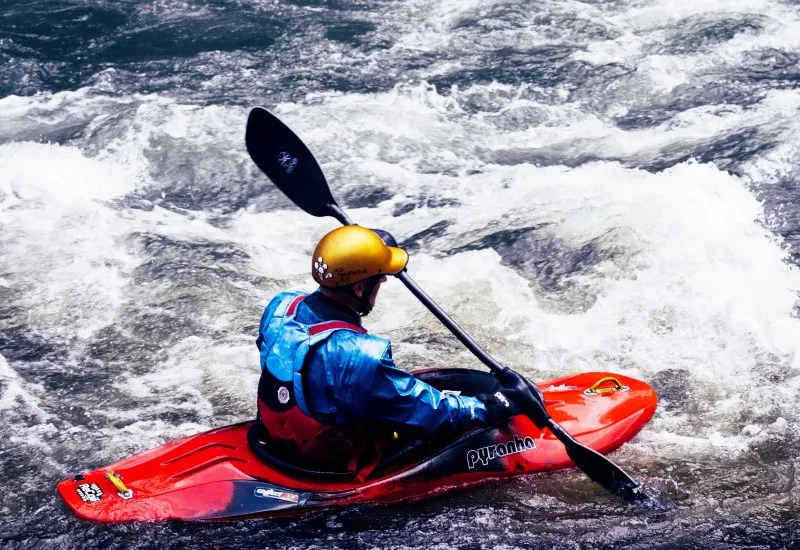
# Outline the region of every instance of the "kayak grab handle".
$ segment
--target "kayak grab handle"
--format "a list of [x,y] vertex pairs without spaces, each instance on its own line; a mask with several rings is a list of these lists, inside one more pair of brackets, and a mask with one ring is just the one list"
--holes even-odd
[[[607,376],[599,380],[586,390],[583,392],[586,394],[599,394],[626,391],[630,388],[621,384],[618,379],[612,376]],[[600,387],[600,386],[608,382],[613,382],[614,386]]]
[[133,497],[133,491],[126,486],[121,479],[121,475],[113,471],[107,471],[106,478],[117,488],[119,496],[124,499],[129,499]]

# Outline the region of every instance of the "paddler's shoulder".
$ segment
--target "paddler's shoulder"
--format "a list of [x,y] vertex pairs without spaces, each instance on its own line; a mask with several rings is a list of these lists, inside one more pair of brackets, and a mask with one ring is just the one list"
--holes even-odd
[[368,333],[363,333],[355,330],[343,329],[338,329],[328,339],[330,346],[336,348],[342,353],[354,357],[360,356],[366,358],[370,358],[375,361],[380,361],[383,356],[387,354],[391,358],[391,344],[388,339]]
[[283,291],[274,296],[267,305],[265,311],[270,312],[270,313],[276,311],[282,304],[285,311],[291,304],[291,303],[299,298],[305,298],[308,294],[305,292],[294,290],[289,290],[287,291]]
[[281,292],[274,296],[270,302],[270,304],[282,302],[282,301],[294,299],[302,296],[304,297],[309,296],[307,292],[296,290],[287,290]]

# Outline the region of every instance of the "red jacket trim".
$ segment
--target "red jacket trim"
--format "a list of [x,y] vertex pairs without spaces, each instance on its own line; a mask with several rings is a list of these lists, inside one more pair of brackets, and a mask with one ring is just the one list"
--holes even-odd
[[340,329],[347,329],[362,333],[363,334],[367,333],[367,330],[359,326],[342,321],[331,321],[309,326],[309,334],[313,336],[326,331]]

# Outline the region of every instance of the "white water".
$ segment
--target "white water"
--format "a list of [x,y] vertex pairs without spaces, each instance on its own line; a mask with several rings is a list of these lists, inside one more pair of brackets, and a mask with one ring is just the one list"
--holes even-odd
[[[178,436],[252,417],[258,373],[254,328],[268,298],[284,288],[314,289],[308,271],[313,244],[337,222],[309,217],[290,205],[253,166],[243,147],[247,105],[263,102],[296,131],[319,159],[336,196],[358,224],[390,230],[400,241],[438,227],[412,242],[411,276],[497,358],[539,380],[592,369],[619,372],[653,382],[663,398],[654,420],[618,455],[644,471],[649,463],[659,478],[672,477],[657,461],[671,461],[678,470],[700,457],[748,456],[769,443],[796,449],[800,358],[800,272],[777,233],[799,214],[788,207],[765,210],[755,195],[779,197],[780,186],[797,181],[800,158],[800,93],[774,75],[761,88],[746,79],[768,72],[762,54],[800,53],[800,15],[795,4],[771,1],[605,4],[546,2],[534,5],[452,1],[390,4],[358,16],[372,21],[391,46],[356,52],[321,37],[323,28],[309,27],[307,35],[287,36],[299,60],[285,72],[320,74],[348,69],[364,76],[388,75],[398,83],[383,92],[321,91],[302,81],[288,94],[245,53],[231,66],[218,51],[201,62],[225,68],[199,86],[216,94],[257,83],[266,95],[220,105],[122,87],[123,72],[108,68],[81,90],[0,99],[0,297],[5,301],[0,328],[57,350],[29,360],[0,355],[0,409],[8,420],[7,441],[44,453],[51,471],[64,469],[60,445],[96,467]],[[393,339],[397,363],[409,369],[430,366],[480,366],[401,285],[385,285],[376,311],[365,321],[371,331]],[[570,48],[564,62],[617,63],[627,72],[616,79],[592,72],[553,84],[526,78],[537,71],[522,63],[520,81],[447,84],[449,76],[493,69],[500,57],[555,44]],[[710,164],[686,159],[751,129],[744,145],[772,145],[755,153],[722,150]],[[726,21],[750,22],[731,37],[690,47],[697,26]],[[536,228],[513,244],[477,245],[499,232]],[[292,17],[311,17],[317,6],[282,5]],[[546,492],[528,507],[545,509],[564,499]],[[745,90],[741,102],[713,94],[724,80],[726,90]],[[656,116],[652,123],[618,124],[636,113]],[[154,6],[180,17],[186,4]],[[348,206],[377,191],[382,198],[358,207]],[[428,54],[436,60],[420,67],[406,65]]]
[[[319,97],[312,106],[281,105],[277,110],[322,160],[337,195],[374,183],[397,190],[399,194],[374,208],[354,209],[350,215],[362,224],[387,228],[402,240],[442,220],[455,220],[445,234],[428,242],[410,261],[411,274],[498,357],[540,379],[583,370],[613,370],[647,379],[662,369],[686,369],[698,403],[690,415],[659,415],[643,437],[650,445],[670,444],[676,435],[739,447],[764,433],[748,420],[766,414],[770,425],[778,415],[794,419],[797,376],[775,385],[764,380],[764,370],[776,365],[797,370],[800,321],[791,315],[800,287],[799,270],[787,263],[779,241],[764,226],[764,212],[743,181],[712,166],[689,161],[657,174],[623,167],[615,162],[594,162],[576,168],[496,165],[476,158],[478,143],[503,151],[531,142],[519,134],[494,130],[490,118],[465,116],[458,107],[459,93],[446,98],[427,87],[402,87],[384,95]],[[238,298],[257,311],[280,286],[312,288],[306,276],[307,258],[316,239],[336,224],[331,220],[316,220],[293,209],[265,212],[243,208],[224,229],[210,226],[201,214],[122,208],[114,199],[151,185],[146,155],[163,136],[183,138],[212,155],[248,162],[237,148],[245,111],[241,109],[191,108],[157,97],[138,98],[135,116],[99,155],[85,155],[77,147],[18,143],[0,146],[5,281],[12,286],[30,325],[69,342],[74,349],[117,319],[119,307],[147,289],[132,289],[131,269],[148,259],[129,251],[125,236],[139,230],[189,241],[230,243],[252,255],[246,270],[282,283],[262,288],[242,287]],[[169,403],[170,391],[193,392],[189,400],[211,424],[214,416],[204,395],[224,390],[243,416],[249,412],[256,381],[256,354],[247,334],[232,334],[238,346],[192,337],[173,346],[166,361],[144,376],[121,375],[120,384],[134,399],[156,391]],[[546,223],[545,235],[574,250],[598,238],[602,250],[616,253],[567,279],[574,292],[553,293],[537,285],[532,276],[501,264],[501,257],[490,249],[440,256],[490,233]],[[404,328],[422,326],[440,334],[443,329],[398,285],[389,286],[371,323],[375,331],[398,338],[398,359],[402,365]],[[395,219],[390,214],[406,197],[456,198],[461,204],[435,208],[423,206]],[[768,97],[752,117],[777,120],[797,95],[786,92]],[[632,148],[683,139],[657,127],[623,136]],[[241,319],[246,312],[222,309],[199,316],[204,324],[225,331],[225,320]],[[58,104],[91,111],[98,104],[81,93],[60,93]],[[14,98],[19,118],[56,98],[30,98],[27,110]],[[559,129],[565,142],[586,138],[586,132],[567,124]],[[433,360],[452,366],[470,359],[437,354]],[[742,117],[736,111],[717,117],[722,128]],[[491,95],[498,87],[488,86],[470,92]],[[156,182],[167,197],[170,187]]]

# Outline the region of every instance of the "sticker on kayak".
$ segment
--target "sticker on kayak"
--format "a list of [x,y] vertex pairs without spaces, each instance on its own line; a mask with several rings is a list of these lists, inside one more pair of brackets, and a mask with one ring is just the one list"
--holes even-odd
[[77,486],[76,491],[83,502],[95,503],[101,501],[103,494],[103,492],[97,484],[93,483],[86,483]]
[[501,457],[524,452],[536,448],[534,440],[529,436],[522,439],[515,435],[513,440],[503,443],[482,447],[478,449],[472,449],[467,452],[468,469],[473,469],[479,462],[484,466],[488,465],[489,461],[497,457]]
[[[598,395],[628,391],[630,388],[621,384],[615,377],[604,377],[582,392],[586,395]],[[613,386],[606,386],[600,387],[604,384],[609,382],[613,383]]]
[[272,498],[288,502],[297,503],[299,500],[299,495],[295,493],[286,491],[278,491],[271,488],[259,487],[254,490],[255,496],[263,498]]

